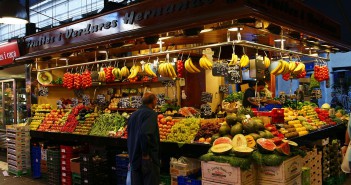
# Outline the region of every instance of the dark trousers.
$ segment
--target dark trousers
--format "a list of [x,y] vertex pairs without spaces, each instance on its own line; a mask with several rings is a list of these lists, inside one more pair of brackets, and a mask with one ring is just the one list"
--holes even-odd
[[143,159],[141,168],[137,169],[131,169],[131,184],[134,185],[159,185],[160,183],[160,170],[159,166],[153,163],[152,160],[144,160]]

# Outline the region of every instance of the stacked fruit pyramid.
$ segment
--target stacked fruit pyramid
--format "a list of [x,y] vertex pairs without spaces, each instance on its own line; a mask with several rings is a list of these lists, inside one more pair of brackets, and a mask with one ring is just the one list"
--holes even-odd
[[7,156],[8,170],[9,172],[18,176],[29,173],[30,169],[31,169],[30,156],[30,139],[29,130],[30,130],[29,126],[23,125],[24,124],[20,124],[16,125],[7,125],[6,128],[6,135],[8,143],[7,146]]
[[323,182],[326,184],[342,184],[344,174],[341,170],[342,156],[340,148],[340,144],[338,140],[332,140],[332,142],[322,147],[322,158],[323,164],[322,162],[323,172]]

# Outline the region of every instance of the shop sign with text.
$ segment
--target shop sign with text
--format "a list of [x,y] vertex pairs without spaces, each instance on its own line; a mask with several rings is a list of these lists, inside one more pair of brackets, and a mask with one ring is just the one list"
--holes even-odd
[[3,66],[8,65],[13,63],[15,59],[16,58],[20,56],[19,47],[17,41],[13,42],[11,42],[7,44],[0,45],[0,66]]

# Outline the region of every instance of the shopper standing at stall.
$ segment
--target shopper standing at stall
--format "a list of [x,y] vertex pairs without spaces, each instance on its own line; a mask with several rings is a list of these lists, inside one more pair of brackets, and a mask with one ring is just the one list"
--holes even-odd
[[143,105],[135,112],[131,116],[128,122],[128,150],[130,162],[131,172],[131,185],[158,185],[160,176],[159,145],[160,140],[159,137],[159,131],[157,121],[157,113],[153,110],[157,103],[157,99],[154,93],[146,92],[143,97],[142,100]]
[[249,84],[250,87],[245,91],[243,101],[243,106],[246,107],[257,108],[259,107],[259,103],[255,101],[257,100],[254,98],[258,96],[255,95],[257,95],[262,91],[264,90],[266,83],[263,81],[256,81],[258,82],[253,82]]

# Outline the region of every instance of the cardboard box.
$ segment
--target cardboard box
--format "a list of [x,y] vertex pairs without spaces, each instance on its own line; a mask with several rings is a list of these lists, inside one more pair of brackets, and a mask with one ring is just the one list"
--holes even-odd
[[289,181],[299,175],[300,175],[302,166],[302,158],[299,156],[295,156],[285,161],[279,166],[259,166],[258,171],[258,178],[259,180],[268,181],[281,182],[285,182]]
[[[232,185],[227,183],[228,184],[226,184],[215,182],[208,181],[204,180],[202,180],[202,185]],[[256,181],[252,181],[248,182],[245,182],[239,185],[256,185]]]
[[77,158],[72,158],[70,164],[71,172],[73,173],[80,174],[80,166],[79,157]]
[[261,185],[301,185],[301,175],[299,175],[289,181],[285,182],[278,182],[270,181],[262,180],[258,180],[258,183],[256,184]]
[[225,184],[238,185],[243,184],[247,182],[250,182],[255,181],[256,177],[256,170],[253,165],[252,165],[250,169],[245,171],[242,170],[238,167],[233,167],[230,165],[226,163],[219,163],[211,161],[209,162],[204,162],[204,160],[201,164],[202,168],[202,180],[220,183]]

